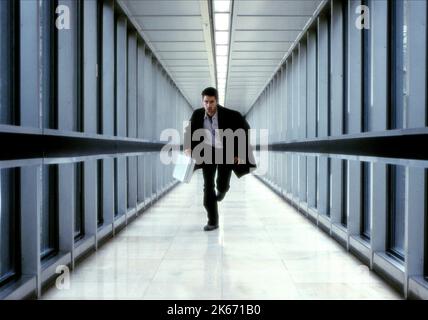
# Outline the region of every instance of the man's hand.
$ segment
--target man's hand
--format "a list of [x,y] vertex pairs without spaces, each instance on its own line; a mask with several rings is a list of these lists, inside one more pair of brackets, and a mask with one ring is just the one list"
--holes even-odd
[[243,161],[238,157],[234,157],[234,164],[243,164]]
[[190,158],[191,156],[191,149],[189,148],[184,150],[185,155],[189,156]]

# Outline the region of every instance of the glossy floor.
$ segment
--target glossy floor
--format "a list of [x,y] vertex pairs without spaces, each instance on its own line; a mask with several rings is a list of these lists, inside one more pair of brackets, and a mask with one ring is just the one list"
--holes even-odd
[[45,299],[400,299],[400,296],[358,260],[348,253],[336,242],[288,205],[253,176],[247,176],[241,179],[232,178],[230,191],[219,205],[220,217],[220,229],[208,232],[201,231],[207,219],[202,203],[203,180],[200,170],[194,176],[191,183],[179,185],[93,254],[77,266],[71,275],[70,288],[60,290],[53,286],[41,297]]

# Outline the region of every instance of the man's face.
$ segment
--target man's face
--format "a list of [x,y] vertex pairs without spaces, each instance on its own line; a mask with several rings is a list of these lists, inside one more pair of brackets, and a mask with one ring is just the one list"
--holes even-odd
[[217,109],[217,102],[215,96],[203,96],[203,100],[202,98],[204,108],[206,112],[209,116],[213,116],[215,113]]

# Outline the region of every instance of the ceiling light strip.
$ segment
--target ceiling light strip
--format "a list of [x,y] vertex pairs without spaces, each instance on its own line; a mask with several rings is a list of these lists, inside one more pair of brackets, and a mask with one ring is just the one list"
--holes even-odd
[[219,95],[219,104],[223,105],[225,98],[226,80],[228,68],[228,62],[230,43],[229,44],[230,35],[231,13],[231,0],[213,0],[213,13],[214,17],[213,21],[214,25],[215,40],[216,68],[217,87]]

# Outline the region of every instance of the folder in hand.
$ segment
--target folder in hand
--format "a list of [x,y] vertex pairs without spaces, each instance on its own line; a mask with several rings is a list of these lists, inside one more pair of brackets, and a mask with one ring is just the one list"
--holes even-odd
[[189,183],[191,179],[194,170],[195,164],[195,160],[188,156],[184,154],[181,153],[177,156],[173,173],[173,177],[178,180],[185,183]]

